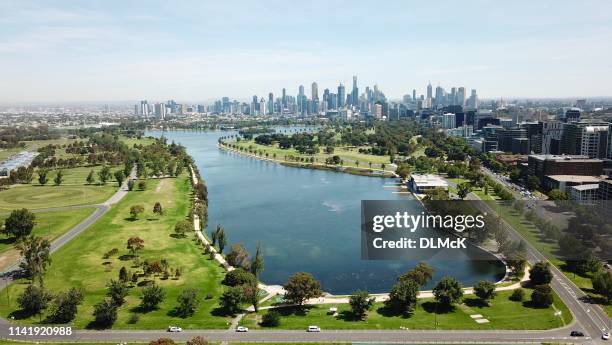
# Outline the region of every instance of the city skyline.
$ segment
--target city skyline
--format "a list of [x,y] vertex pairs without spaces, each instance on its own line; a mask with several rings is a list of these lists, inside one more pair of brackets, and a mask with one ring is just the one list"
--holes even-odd
[[177,4],[152,3],[147,7],[109,2],[95,4],[62,2],[54,3],[9,1],[0,4],[0,20],[4,29],[0,36],[0,63],[6,68],[0,89],[0,103],[43,102],[116,101],[143,99],[213,100],[228,95],[245,100],[255,94],[265,98],[269,91],[278,95],[284,86],[294,95],[293,85],[304,85],[309,92],[313,81],[317,81],[320,95],[324,88],[342,82],[350,94],[353,75],[359,75],[361,85],[382,85],[391,99],[399,99],[416,87],[418,95],[426,94],[426,84],[455,85],[482,90],[481,98],[567,98],[612,96],[606,87],[612,71],[608,56],[612,53],[611,4],[597,1],[584,4],[551,2],[499,4],[492,8],[486,2],[421,4],[404,2],[386,2],[373,11],[365,2],[308,2],[297,14],[292,4],[276,2],[232,4],[189,2]]

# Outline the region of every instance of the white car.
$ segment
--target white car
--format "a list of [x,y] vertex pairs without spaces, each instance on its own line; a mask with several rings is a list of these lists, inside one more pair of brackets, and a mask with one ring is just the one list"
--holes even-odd
[[608,340],[610,337],[610,333],[606,331],[604,333],[603,331],[602,338],[604,340]]
[[177,326],[169,326],[168,328],[168,332],[182,332],[182,328]]
[[319,332],[321,331],[320,327],[316,326],[309,326],[307,330],[307,332]]
[[248,332],[249,329],[246,327],[242,326],[238,326],[236,329],[236,332]]

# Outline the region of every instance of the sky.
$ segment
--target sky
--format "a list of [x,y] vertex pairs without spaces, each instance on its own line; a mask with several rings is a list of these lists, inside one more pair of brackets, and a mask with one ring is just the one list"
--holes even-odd
[[428,82],[445,87],[460,86],[477,90],[481,98],[517,97],[546,98],[612,96],[612,1],[516,1],[404,1],[385,0],[317,1],[268,0],[256,1],[51,1],[1,0],[0,8],[0,103],[154,100],[205,101],[227,96],[233,99],[248,99],[254,95],[267,97],[269,91],[278,96],[284,86],[289,94],[295,95],[300,84],[304,84],[308,97],[312,81],[318,82],[320,94],[324,88],[335,89],[340,81],[350,87],[353,75],[357,75],[360,89],[376,84],[391,98],[398,98],[415,90],[422,95]]

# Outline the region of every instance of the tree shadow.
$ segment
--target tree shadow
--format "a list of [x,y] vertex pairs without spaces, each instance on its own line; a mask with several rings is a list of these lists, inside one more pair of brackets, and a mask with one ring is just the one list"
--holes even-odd
[[126,261],[131,260],[135,257],[133,254],[125,254],[118,257],[118,259],[122,261]]
[[443,304],[433,301],[430,301],[420,304],[427,313],[446,314],[454,311],[455,309],[454,305],[449,305]]
[[0,244],[13,245],[17,240],[17,238],[15,237],[7,237],[9,238],[4,238],[0,239]]
[[362,321],[366,321],[360,317],[362,316],[357,315],[350,311],[346,310],[339,313],[338,314],[337,319],[349,322]]
[[173,233],[169,235],[171,237],[177,239],[181,239],[187,237],[187,236],[174,233]]
[[129,222],[133,222],[137,220],[138,220],[138,218],[132,217],[125,217],[124,220]]
[[550,307],[546,306],[540,306],[534,303],[530,300],[528,300],[522,302],[523,307],[533,309],[547,309]]
[[108,329],[112,327],[112,325],[102,324],[97,323],[95,320],[91,320],[85,327],[86,329],[95,330],[103,330]]
[[26,319],[35,315],[35,314],[22,309],[21,309],[13,311],[9,314],[9,318],[11,318],[17,320],[21,320]]
[[238,312],[231,311],[226,309],[226,308],[221,307],[217,307],[211,311],[211,314],[214,316],[225,317],[230,316],[228,317],[233,317],[237,316]]
[[464,298],[463,301],[464,304],[470,307],[477,308],[483,308],[491,306],[486,302],[478,298]]

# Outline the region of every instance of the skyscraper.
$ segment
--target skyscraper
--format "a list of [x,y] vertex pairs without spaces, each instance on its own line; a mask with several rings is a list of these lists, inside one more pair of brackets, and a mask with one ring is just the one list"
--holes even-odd
[[345,89],[345,87],[341,82],[338,87],[338,99],[337,104],[338,102],[338,108],[343,108],[345,105],[346,94]]
[[356,108],[359,104],[358,91],[357,80],[357,76],[353,76],[353,84],[351,96],[351,105],[355,106]]
[[311,99],[313,100],[318,99],[318,86],[316,82],[313,82],[311,86]]
[[457,105],[457,91],[456,87],[452,87],[451,89],[450,98],[450,104],[453,105]]
[[[286,94],[286,90],[284,87],[282,90],[282,107],[283,109],[287,108],[287,101]],[[281,111],[282,113],[282,108]]]
[[463,107],[465,104],[466,93],[465,92],[465,87],[459,87],[457,93],[457,98],[456,105],[458,105]]
[[427,86],[427,98],[430,99],[433,97],[433,92],[431,91],[433,91],[431,83],[430,82]]
[[416,102],[416,89],[413,89],[412,94],[412,98],[413,102]]
[[273,115],[274,113],[274,100],[273,93],[271,92],[269,93],[268,102],[268,113],[269,115]]

